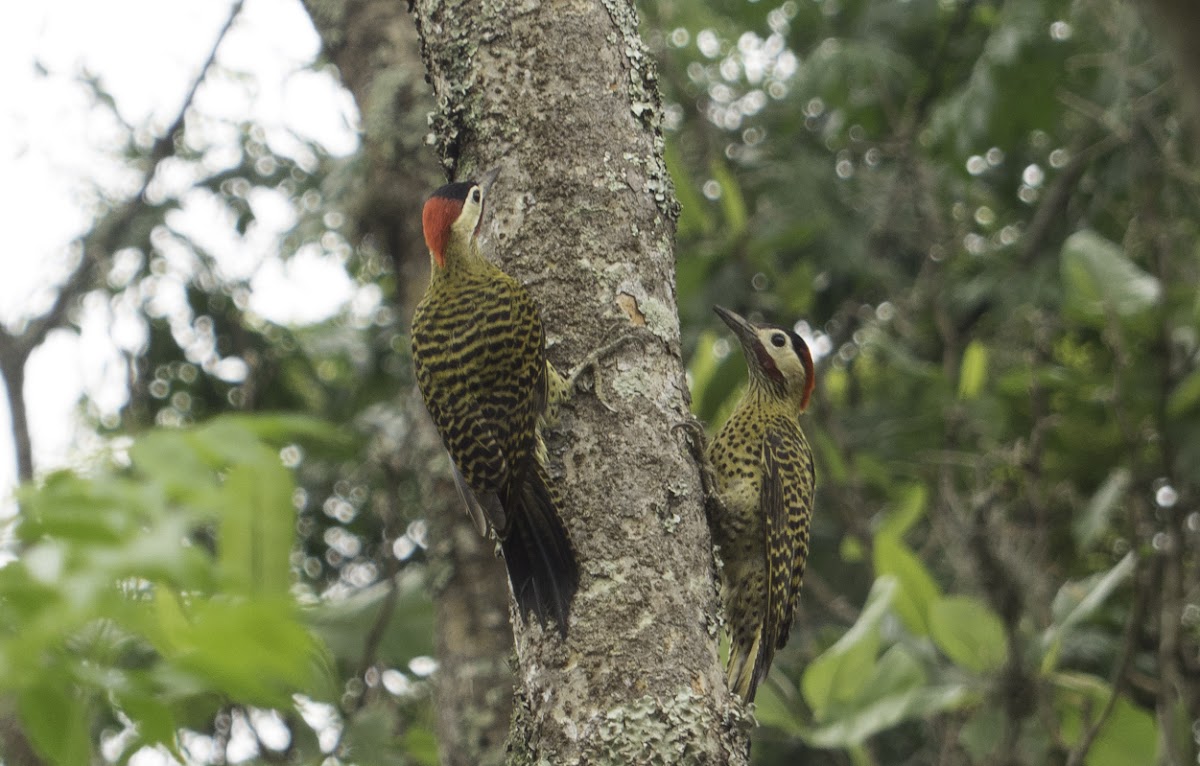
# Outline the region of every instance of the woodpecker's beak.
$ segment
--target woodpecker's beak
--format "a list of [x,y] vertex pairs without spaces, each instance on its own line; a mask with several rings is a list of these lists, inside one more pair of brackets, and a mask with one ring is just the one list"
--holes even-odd
[[757,343],[757,328],[746,319],[735,313],[718,305],[714,305],[714,311],[735,334],[742,345],[747,348],[753,348]]
[[476,181],[483,193],[485,200],[490,189],[500,173],[500,166],[496,166],[483,173]]

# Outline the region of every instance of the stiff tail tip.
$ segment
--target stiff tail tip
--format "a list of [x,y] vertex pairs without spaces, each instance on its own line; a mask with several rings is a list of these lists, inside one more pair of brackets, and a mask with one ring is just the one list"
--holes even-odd
[[544,626],[552,618],[565,639],[570,606],[579,585],[579,570],[573,549],[539,465],[536,470],[530,472],[517,500],[519,506],[510,513],[510,526],[501,545],[513,592],[522,619],[532,612]]
[[756,634],[753,642],[748,646],[740,646],[733,642],[730,648],[730,656],[727,671],[727,680],[730,690],[742,698],[747,704],[753,701],[759,684],[762,679],[759,669],[760,665],[759,659],[761,639],[761,631]]

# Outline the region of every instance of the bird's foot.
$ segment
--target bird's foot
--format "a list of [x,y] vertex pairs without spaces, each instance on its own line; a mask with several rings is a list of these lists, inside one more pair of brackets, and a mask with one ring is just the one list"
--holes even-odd
[[588,371],[594,372],[599,362],[630,341],[640,339],[645,340],[650,331],[643,328],[632,330],[623,334],[614,340],[593,351],[580,363],[572,369],[565,382],[568,392],[573,392],[578,384],[581,376]]
[[[645,339],[653,333],[644,328],[638,328],[623,334],[614,340],[594,350],[569,372],[565,379],[551,367],[552,372],[550,385],[551,391],[551,422],[557,419],[558,405],[570,398],[580,386],[582,377],[589,371],[595,375],[599,363],[631,340]],[[592,388],[601,404],[611,412],[617,411],[603,399],[598,386],[593,384]]]

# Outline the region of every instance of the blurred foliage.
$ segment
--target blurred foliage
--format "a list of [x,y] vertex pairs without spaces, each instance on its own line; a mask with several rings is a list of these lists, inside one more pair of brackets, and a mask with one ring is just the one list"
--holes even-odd
[[675,1],[646,7],[646,32],[664,64],[671,167],[684,208],[679,229],[680,306],[697,414],[713,425],[722,421],[745,374],[740,352],[710,319],[714,301],[777,322],[794,322],[819,357],[816,402],[802,421],[819,457],[817,517],[800,627],[759,696],[756,764],[1087,763],[1193,762],[1200,715],[1200,514],[1195,511],[1200,307],[1194,132],[1159,40],[1132,6],[1108,0],[707,2]]
[[[381,764],[368,754],[390,751],[398,735],[365,723],[420,699],[420,691],[400,688],[393,700],[376,699],[343,722],[334,711],[342,692],[339,665],[360,663],[373,633],[384,627],[370,650],[385,668],[430,652],[428,602],[418,584],[400,582],[341,601],[306,597],[292,588],[295,538],[294,478],[280,456],[302,444],[337,448],[341,440],[331,427],[295,416],[224,416],[194,428],[152,431],[120,448],[86,476],[60,471],[21,491],[20,557],[0,570],[0,691],[11,695],[30,739],[43,757],[56,766],[78,766],[98,758],[125,764],[141,747],[160,747],[184,762],[228,746],[279,753],[298,763],[315,762],[335,748]],[[379,620],[400,607],[418,617],[415,625]],[[272,739],[260,739],[259,727],[271,730]],[[264,723],[267,708],[282,712]]]
[[[1200,434],[1200,276],[1194,133],[1159,40],[1131,4],[1109,0],[667,0],[645,5],[643,32],[658,56],[666,103],[667,159],[683,209],[678,228],[679,304],[696,413],[719,424],[745,376],[741,358],[710,310],[714,302],[777,322],[794,322],[818,358],[818,390],[803,423],[818,456],[818,506],[800,622],[759,694],[756,764],[1112,764],[1195,761],[1200,714],[1200,512],[1196,512]],[[124,347],[130,396],[117,414],[87,405],[119,462],[80,476],[56,473],[22,495],[21,557],[0,570],[0,682],[53,762],[79,764],[103,741],[106,760],[121,760],[142,744],[187,748],[196,763],[336,752],[359,763],[435,763],[426,686],[408,663],[431,652],[421,497],[432,460],[410,444],[411,379],[388,260],[352,220],[365,158],[332,158],[314,143],[192,111],[135,219],[123,229],[95,293],[116,319],[133,319],[143,340]],[[349,305],[307,326],[281,327],[250,311],[250,278],[223,263],[180,213],[201,204],[216,209],[235,245],[248,248],[268,204],[291,210],[291,229],[275,243],[280,258],[311,251],[340,260],[356,287]],[[284,416],[209,419],[227,411],[309,412],[338,429]],[[126,159],[135,168],[151,161],[143,129],[131,131]],[[287,731],[284,756],[259,737],[270,728]]]

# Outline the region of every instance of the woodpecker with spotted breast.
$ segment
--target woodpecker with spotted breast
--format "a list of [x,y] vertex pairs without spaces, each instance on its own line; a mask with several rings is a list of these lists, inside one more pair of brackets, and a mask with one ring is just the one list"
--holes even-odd
[[523,620],[531,612],[544,624],[551,619],[566,636],[568,612],[579,582],[579,570],[572,545],[558,511],[560,502],[545,469],[545,454],[538,428],[552,397],[561,395],[562,379],[547,362],[545,333],[539,309],[524,286],[483,257],[479,237],[487,195],[499,171],[493,170],[476,181],[450,183],[436,190],[423,206],[423,228],[431,259],[431,277],[427,291],[417,307],[412,322],[412,352],[419,389],[450,456],[455,480],[468,512],[481,534],[492,532],[499,541],[516,604]]
[[790,329],[753,323],[733,312],[716,305],[715,311],[734,333],[743,349],[749,373],[748,388],[706,451],[718,502],[709,504],[709,524],[722,561],[721,592],[731,649],[727,673],[730,688],[749,703],[773,662],[775,651],[785,647],[796,611],[806,563],[815,484],[813,454],[800,425],[800,415],[807,408],[815,383],[812,357],[806,342]]

